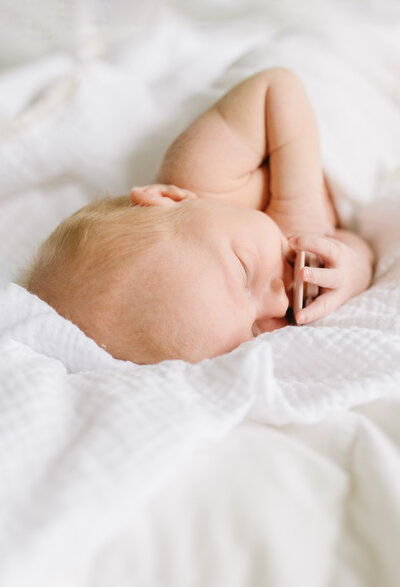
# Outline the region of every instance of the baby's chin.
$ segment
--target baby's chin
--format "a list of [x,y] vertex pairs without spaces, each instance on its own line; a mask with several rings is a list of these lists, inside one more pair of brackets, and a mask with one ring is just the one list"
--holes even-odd
[[280,323],[278,327],[277,325],[277,328],[282,328],[289,325],[291,323],[288,316],[289,310],[291,310],[291,308],[289,308],[287,312],[285,317],[280,319],[279,320]]
[[288,314],[289,310],[288,310],[285,317],[280,318],[276,318],[271,322],[271,326],[265,331],[274,331],[282,328],[292,323],[289,321]]
[[270,320],[267,327],[262,331],[264,332],[271,332],[277,330],[286,326],[290,324],[289,317],[288,319],[288,315],[289,309],[284,317],[270,319]]

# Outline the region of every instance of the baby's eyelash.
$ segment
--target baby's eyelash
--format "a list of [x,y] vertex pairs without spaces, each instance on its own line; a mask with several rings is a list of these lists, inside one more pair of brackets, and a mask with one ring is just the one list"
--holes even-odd
[[249,283],[249,272],[248,268],[242,259],[238,256],[237,257],[241,264],[244,270],[246,277],[246,287],[248,287]]

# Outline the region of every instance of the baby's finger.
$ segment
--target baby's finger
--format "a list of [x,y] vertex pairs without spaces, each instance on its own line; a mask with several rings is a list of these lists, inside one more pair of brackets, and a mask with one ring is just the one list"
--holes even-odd
[[326,264],[334,265],[338,262],[340,255],[340,250],[339,245],[335,240],[328,237],[322,237],[314,235],[302,235],[304,236],[293,237],[289,239],[289,246],[296,251],[304,250],[314,254],[322,258]]
[[332,289],[333,288],[338,288],[343,285],[343,273],[341,270],[333,268],[318,268],[304,267],[301,271],[301,276],[304,281],[308,283],[317,285],[320,287]]
[[342,302],[336,290],[326,292],[320,295],[309,305],[298,312],[295,317],[297,324],[305,324],[323,317],[335,310]]

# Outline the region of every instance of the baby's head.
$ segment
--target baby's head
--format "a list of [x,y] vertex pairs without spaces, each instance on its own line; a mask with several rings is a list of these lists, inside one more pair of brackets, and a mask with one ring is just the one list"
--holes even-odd
[[180,358],[193,362],[225,353],[262,332],[273,330],[287,324],[285,316],[289,303],[288,297],[293,277],[292,268],[286,259],[287,241],[275,223],[262,212],[197,197],[191,192],[171,186],[152,185],[133,189],[130,197],[108,198],[88,205],[60,224],[40,249],[27,278],[27,288],[51,305],[117,358],[142,363],[155,363],[165,359]]

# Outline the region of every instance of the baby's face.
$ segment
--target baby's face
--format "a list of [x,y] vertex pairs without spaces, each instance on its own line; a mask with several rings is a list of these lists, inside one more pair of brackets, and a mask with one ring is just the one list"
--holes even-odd
[[182,217],[184,236],[173,234],[164,242],[149,252],[142,271],[151,266],[151,270],[146,277],[147,296],[144,311],[161,336],[172,339],[181,351],[180,357],[193,362],[225,353],[263,332],[275,330],[287,324],[286,316],[293,279],[293,269],[286,259],[288,248],[287,240],[273,220],[261,212],[209,200],[196,199],[183,202],[178,205],[190,207],[190,212]]

